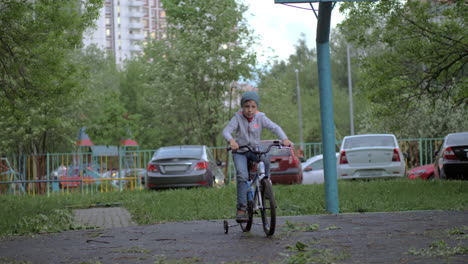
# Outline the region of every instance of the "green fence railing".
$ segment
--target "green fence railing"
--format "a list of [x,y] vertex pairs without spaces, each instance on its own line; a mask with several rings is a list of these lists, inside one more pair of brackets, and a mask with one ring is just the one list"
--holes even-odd
[[[147,166],[156,150],[133,150],[123,149],[116,155],[105,155],[88,152],[41,154],[43,155],[25,155],[18,157],[0,158],[0,194],[27,194],[34,195],[38,194],[65,193],[75,192],[88,193],[131,190],[143,189],[143,181]],[[406,154],[407,169],[434,162],[434,153],[443,142],[443,138],[421,138],[417,139],[398,139],[401,151]],[[225,176],[225,184],[231,184],[235,178],[235,171],[230,153],[226,151],[226,147],[209,147],[216,159],[222,162],[222,166]],[[305,143],[303,151],[304,160],[323,153],[322,143]],[[339,150],[340,142],[336,143],[336,151]]]

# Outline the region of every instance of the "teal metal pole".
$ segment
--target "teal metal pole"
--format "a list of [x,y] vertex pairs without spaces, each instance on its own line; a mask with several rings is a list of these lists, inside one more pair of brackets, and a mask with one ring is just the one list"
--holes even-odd
[[331,213],[339,213],[337,182],[336,160],[335,149],[335,138],[334,123],[333,102],[331,80],[330,52],[329,41],[331,14],[333,7],[332,2],[319,2],[319,8],[316,46],[317,44],[318,63],[319,81],[322,137],[324,157],[324,168],[325,190],[327,211]]
[[50,169],[49,164],[50,162],[49,157],[50,157],[48,152],[46,155],[46,162],[47,178],[47,185],[46,183],[47,189],[47,197],[50,197]]

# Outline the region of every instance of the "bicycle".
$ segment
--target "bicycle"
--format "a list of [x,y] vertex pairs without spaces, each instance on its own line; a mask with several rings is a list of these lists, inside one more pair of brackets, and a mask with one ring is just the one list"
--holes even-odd
[[[254,213],[258,215],[258,211],[260,211],[264,231],[267,236],[271,236],[274,234],[276,225],[276,205],[271,180],[266,176],[264,163],[261,159],[262,156],[267,154],[274,145],[279,148],[283,148],[279,141],[275,141],[265,150],[267,151],[253,150],[248,146],[240,146],[238,149],[245,148],[258,156],[257,162],[253,161],[249,162],[249,179],[247,182],[248,186],[247,195],[247,208],[248,220],[245,222],[238,222],[243,232],[249,232],[252,226]],[[229,226],[227,220],[224,220],[224,226],[225,234],[228,234]],[[228,151],[231,150],[228,146]],[[253,167],[255,170],[251,171]]]

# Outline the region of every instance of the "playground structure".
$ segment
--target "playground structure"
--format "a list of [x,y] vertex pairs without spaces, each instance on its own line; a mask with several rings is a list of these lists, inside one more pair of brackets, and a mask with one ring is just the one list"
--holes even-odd
[[27,155],[4,157],[0,158],[0,194],[48,194],[56,192],[86,192],[142,189],[142,176],[144,175],[147,161],[152,155],[146,151],[139,151],[138,143],[132,139],[126,138],[121,140],[119,146],[95,146],[85,132],[85,128],[81,128],[75,145],[77,150],[73,153],[63,153]]
[[12,194],[20,193],[25,193],[24,182],[24,176],[20,173],[14,170],[7,158],[0,158],[0,180],[3,184],[0,185],[0,194],[9,193],[14,193]]

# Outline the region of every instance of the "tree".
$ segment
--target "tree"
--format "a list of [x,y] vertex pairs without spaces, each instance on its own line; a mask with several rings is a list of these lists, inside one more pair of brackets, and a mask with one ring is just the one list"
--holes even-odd
[[[340,8],[348,17],[340,26],[341,32],[352,42],[362,50],[360,65],[362,70],[360,86],[373,105],[364,117],[368,122],[363,130],[368,132],[377,130],[391,132],[403,137],[440,137],[450,132],[468,129],[468,123],[466,117],[468,113],[468,87],[467,83],[468,41],[466,37],[468,33],[467,21],[468,6],[464,0],[447,1],[402,1],[352,2],[343,3]],[[404,120],[412,120],[416,123],[408,125]],[[450,117],[440,118],[448,113]],[[425,122],[430,119],[434,122]]]
[[98,10],[102,4],[102,0],[88,0],[82,6],[80,1],[59,0],[55,1],[43,0],[30,1],[26,0],[6,0],[0,3],[0,122],[1,129],[0,136],[9,140],[1,141],[0,148],[7,153],[43,153],[57,149],[58,143],[70,142],[68,138],[62,137],[71,125],[65,114],[69,110],[73,100],[80,95],[80,87],[77,81],[83,74],[71,58],[75,49],[81,45],[82,34],[85,29],[92,25],[93,21],[98,15]]
[[81,98],[74,103],[76,109],[73,113],[80,127],[87,127],[87,132],[92,139],[94,144],[103,145],[119,145],[121,139],[127,136],[131,133],[134,137],[138,136],[138,131],[136,123],[138,118],[137,112],[131,115],[125,106],[125,102],[138,103],[133,101],[133,98],[125,98],[121,96],[121,91],[120,82],[122,78],[122,74],[118,69],[113,56],[102,51],[93,45],[88,47],[77,55],[75,60],[77,65],[80,65],[87,74],[86,78],[80,81],[83,89],[83,94]]
[[[281,126],[292,140],[297,143],[299,142],[298,115],[295,68],[299,70],[299,81],[301,89],[301,96],[303,124],[303,133],[305,142],[321,142],[320,96],[319,91],[317,64],[317,56],[315,50],[307,47],[304,36],[298,40],[295,53],[290,56],[287,61],[273,61],[267,70],[260,73],[260,79],[259,88],[261,96],[261,104],[260,109]],[[336,134],[337,139],[349,134],[349,105],[347,83],[347,71],[341,71],[338,69],[346,67],[346,57],[338,51],[342,51],[345,46],[340,39],[335,39],[332,46],[331,55],[332,70],[337,73],[332,75]],[[275,136],[267,132],[264,137],[270,137]],[[362,100],[358,98],[357,105],[366,105],[364,104],[359,104]]]
[[[255,61],[255,57],[249,48],[253,40],[245,20],[242,15],[247,8],[233,0],[221,1],[210,0],[206,1],[162,1],[166,12],[168,24],[166,39],[155,39],[149,42],[144,51],[144,55],[140,62],[144,65],[143,83],[135,82],[140,87],[134,87],[144,96],[141,108],[143,110],[142,121],[146,130],[155,137],[145,137],[146,144],[155,145],[180,144],[205,144],[215,146],[220,142],[220,133],[226,121],[224,106],[225,95],[229,90],[232,82],[249,76],[251,68]],[[132,90],[126,85],[126,95]]]

